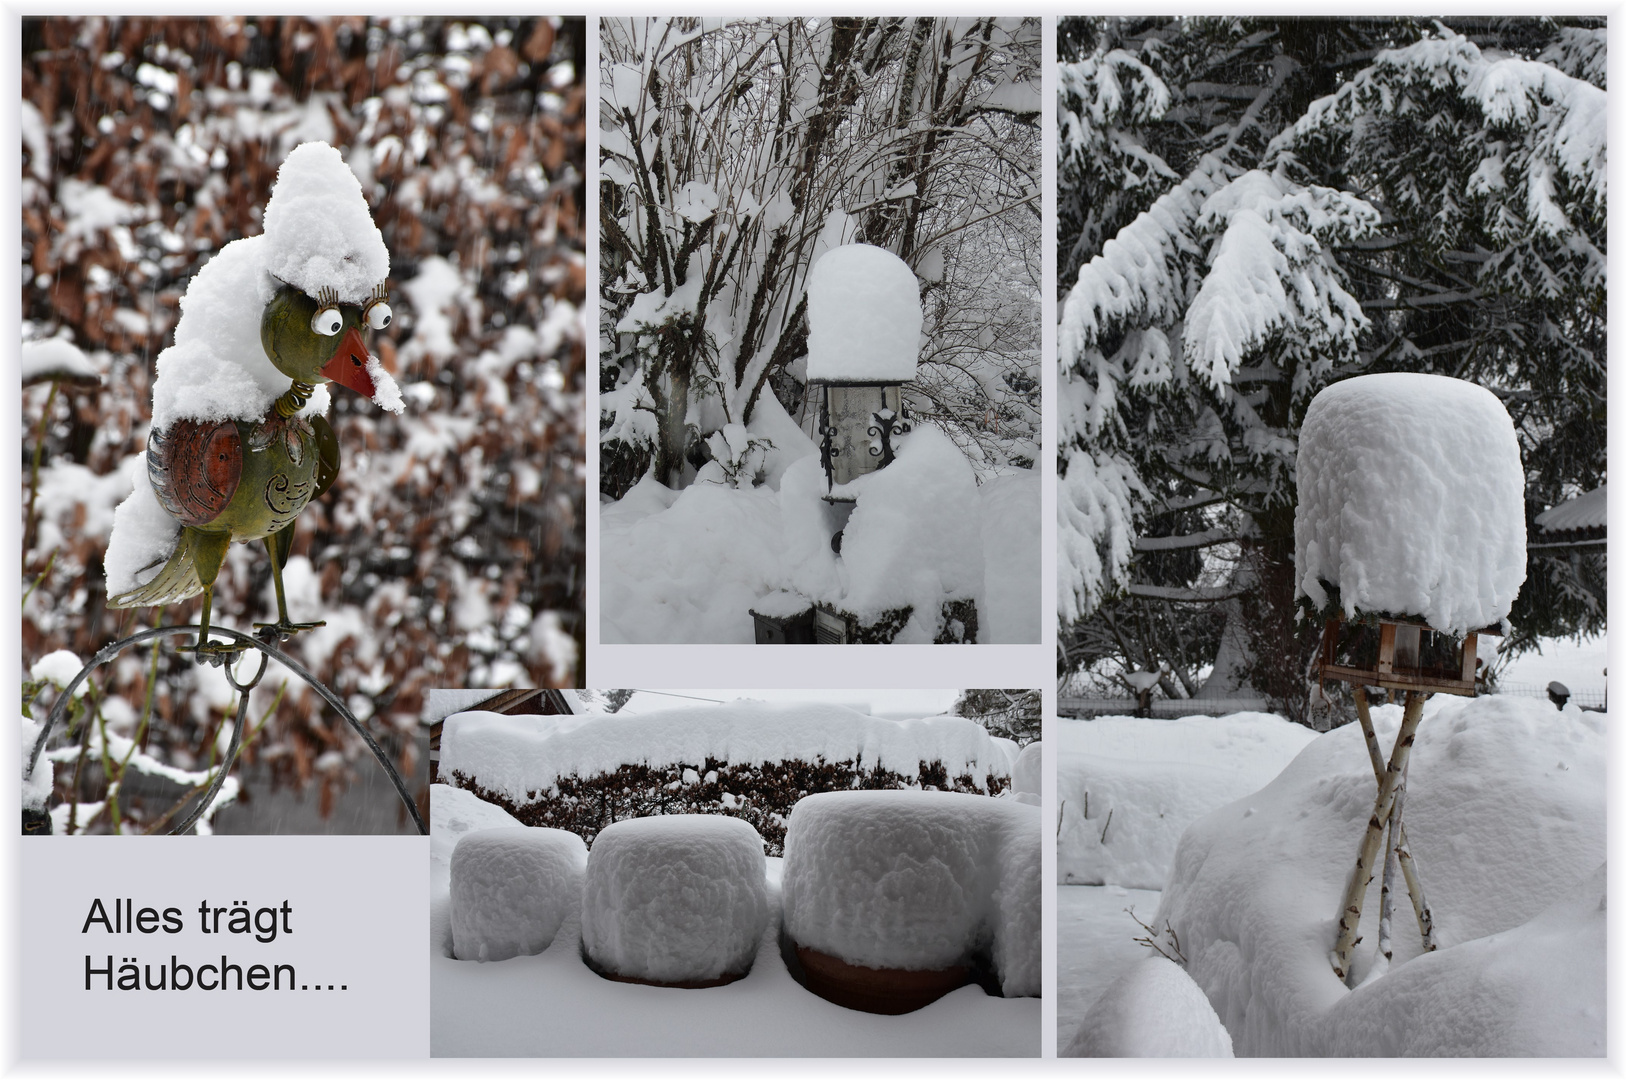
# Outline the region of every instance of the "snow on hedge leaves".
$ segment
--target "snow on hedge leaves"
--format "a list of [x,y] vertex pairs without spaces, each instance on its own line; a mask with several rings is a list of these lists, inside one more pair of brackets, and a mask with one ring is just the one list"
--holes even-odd
[[627,762],[660,766],[702,763],[709,758],[739,764],[800,760],[854,761],[869,769],[885,768],[907,777],[918,777],[921,762],[941,761],[950,775],[1010,776],[1014,745],[994,738],[975,722],[954,716],[897,721],[877,719],[837,705],[772,705],[749,701],[720,705],[713,709],[683,709],[632,715],[554,716],[520,717],[478,712],[457,713],[446,720],[442,737],[440,767],[443,776],[458,774],[520,805],[566,776],[612,772]]

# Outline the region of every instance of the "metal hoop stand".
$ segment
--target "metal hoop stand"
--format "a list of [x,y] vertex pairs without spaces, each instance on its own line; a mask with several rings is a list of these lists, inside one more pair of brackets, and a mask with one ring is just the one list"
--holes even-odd
[[[377,742],[334,691],[321,682],[300,663],[265,640],[224,627],[211,626],[208,634],[228,637],[262,653],[259,667],[252,679],[240,684],[228,664],[223,667],[228,681],[240,695],[232,737],[225,757],[198,806],[178,825],[169,831],[169,835],[182,835],[193,827],[213,802],[235,764],[240,748],[247,714],[249,693],[262,679],[270,659],[274,659],[310,685],[361,737],[395,787],[396,792],[412,818],[420,834],[427,835],[429,830],[401,777]],[[76,690],[92,671],[132,645],[164,637],[201,633],[201,625],[150,628],[103,647],[59,694],[34,745],[24,777],[31,777],[51,732],[64,713]]]

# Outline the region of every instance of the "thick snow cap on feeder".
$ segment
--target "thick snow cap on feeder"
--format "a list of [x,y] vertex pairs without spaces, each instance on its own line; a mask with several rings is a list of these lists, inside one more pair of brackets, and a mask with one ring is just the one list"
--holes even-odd
[[1295,525],[1296,590],[1320,609],[1330,600],[1327,586],[1336,586],[1343,615],[1353,617],[1357,611],[1422,617],[1434,629],[1456,634],[1504,622],[1525,576],[1524,478],[1517,440],[1509,414],[1490,391],[1471,383],[1434,374],[1388,373],[1353,378],[1324,388],[1309,405],[1300,433],[1297,468],[1299,500]]
[[341,302],[363,303],[389,274],[389,254],[373,221],[359,182],[336,149],[324,142],[309,142],[294,148],[280,167],[265,214],[265,233],[268,249],[267,268],[271,274],[314,297],[323,288],[335,289]]
[[903,259],[877,246],[853,243],[831,249],[813,265],[807,284],[809,325],[807,375],[812,382],[864,383],[901,383],[913,380],[920,344],[922,317],[918,280]]

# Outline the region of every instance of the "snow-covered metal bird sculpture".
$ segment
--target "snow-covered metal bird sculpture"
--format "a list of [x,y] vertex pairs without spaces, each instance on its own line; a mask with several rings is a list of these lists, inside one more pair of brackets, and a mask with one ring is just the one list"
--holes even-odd
[[294,623],[288,617],[282,572],[292,546],[294,523],[309,501],[325,492],[339,472],[339,447],[326,417],[329,381],[348,387],[393,412],[403,408],[397,384],[364,347],[361,328],[383,329],[391,319],[385,288],[389,258],[357,181],[335,149],[323,142],[299,145],[282,164],[265,213],[265,233],[230,243],[196,274],[183,298],[174,344],[159,356],[145,474],[136,476],[133,493],[117,510],[105,564],[110,608],[171,604],[202,593],[201,631],[193,650],[217,663],[242,648],[241,644],[209,641],[213,586],[230,543],[262,540],[270,556],[278,621],[259,625],[282,639],[322,623]]

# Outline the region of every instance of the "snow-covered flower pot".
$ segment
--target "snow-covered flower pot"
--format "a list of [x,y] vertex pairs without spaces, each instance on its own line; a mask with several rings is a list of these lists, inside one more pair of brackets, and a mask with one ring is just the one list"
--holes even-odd
[[1321,663],[1323,677],[1400,689],[1472,694],[1478,634],[1503,622],[1525,577],[1524,477],[1512,421],[1495,395],[1476,384],[1436,375],[1393,373],[1357,377],[1328,386],[1310,403],[1300,432],[1295,543],[1297,591],[1326,626]]
[[461,960],[493,961],[540,953],[550,945],[567,915],[579,905],[587,856],[586,845],[579,836],[565,830],[527,827],[485,829],[464,834],[453,850],[450,863],[450,913],[454,955]]
[[875,791],[816,794],[800,800],[791,815],[783,874],[784,928],[797,951],[808,987],[835,1003],[874,1012],[899,1013],[922,1007],[985,971],[1006,996],[1034,996],[1040,992],[1040,831],[1038,807],[1014,800],[943,792]]
[[765,858],[761,836],[745,821],[720,815],[671,815],[624,820],[606,827],[595,840],[588,862],[582,901],[582,940],[586,962],[605,978],[664,986],[695,988],[722,985],[743,977],[750,969],[769,919]]

